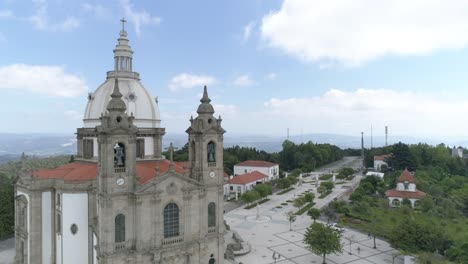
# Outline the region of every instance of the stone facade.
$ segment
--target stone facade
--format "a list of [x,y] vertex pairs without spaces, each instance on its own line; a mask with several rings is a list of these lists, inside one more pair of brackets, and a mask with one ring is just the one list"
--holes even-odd
[[[131,59],[124,60],[125,55],[131,54],[128,50],[117,57],[126,63],[121,76],[117,70],[113,75],[114,87],[109,99],[94,97],[93,100],[103,100],[107,102],[107,107],[94,128],[86,127],[78,129],[78,159],[74,162],[52,170],[41,170],[30,172],[22,170],[16,181],[16,263],[158,263],[162,264],[199,263],[224,263],[223,136],[225,131],[221,126],[221,117],[215,118],[206,87],[195,119],[190,118],[190,126],[187,130],[189,146],[189,161],[185,163],[172,162],[173,147],[169,148],[170,160],[165,160],[161,153],[164,128],[156,127],[137,127],[134,122],[136,118],[128,109],[119,87],[120,77],[125,78],[131,68]],[[151,138],[152,154],[139,156],[139,139]],[[85,151],[92,151],[92,155],[85,155]]]

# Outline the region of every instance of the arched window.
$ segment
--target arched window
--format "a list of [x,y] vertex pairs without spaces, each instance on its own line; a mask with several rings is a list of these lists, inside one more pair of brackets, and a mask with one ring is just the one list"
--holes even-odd
[[400,204],[400,203],[399,199],[393,199],[392,201],[392,205],[397,206],[401,205]]
[[119,143],[114,146],[114,166],[117,167],[125,167],[125,153],[126,155],[125,145],[121,143]]
[[115,242],[117,243],[126,241],[125,240],[125,215],[121,214],[118,214],[115,218]]
[[211,141],[211,142],[208,143],[207,148],[207,156],[208,162],[216,162],[216,160],[215,143]]
[[208,227],[212,227],[216,226],[216,206],[214,202],[210,202],[208,206]]
[[179,236],[179,210],[178,206],[174,203],[170,203],[164,207],[164,237],[167,238],[177,236]]

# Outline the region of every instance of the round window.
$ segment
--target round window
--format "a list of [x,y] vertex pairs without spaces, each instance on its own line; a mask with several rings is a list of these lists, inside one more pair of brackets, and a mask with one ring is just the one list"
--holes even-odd
[[135,100],[135,94],[131,93],[132,94],[129,94],[128,98],[130,98],[128,99],[132,101]]
[[75,235],[77,233],[78,229],[77,225],[76,224],[72,224],[70,228],[72,234]]

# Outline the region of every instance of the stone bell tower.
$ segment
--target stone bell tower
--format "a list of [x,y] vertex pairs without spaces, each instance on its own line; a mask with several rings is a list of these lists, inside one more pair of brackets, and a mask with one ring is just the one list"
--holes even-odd
[[[223,216],[224,208],[223,186],[224,182],[223,167],[223,135],[226,131],[221,126],[222,117],[216,118],[213,116],[214,110],[208,95],[206,85],[200,105],[197,110],[198,116],[194,119],[190,119],[191,125],[186,131],[189,136],[189,149],[190,177],[198,181],[202,184],[202,189],[199,196],[201,207],[200,214],[201,218],[200,231],[200,263],[223,263],[224,259],[224,220]],[[217,215],[210,219],[209,215]]]
[[[99,156],[98,162],[97,195],[98,205],[97,209],[98,223],[98,255],[99,263],[120,263],[121,257],[118,257],[121,252],[132,250],[135,246],[135,234],[134,227],[135,221],[134,217],[135,213],[135,197],[134,193],[136,185],[136,136],[139,129],[133,125],[133,113],[130,117],[125,113],[126,106],[122,99],[122,95],[119,90],[118,80],[115,79],[114,89],[107,107],[108,113],[101,116],[101,125],[96,127],[98,136]],[[112,228],[115,223],[116,229]]]
[[208,96],[207,89],[205,85],[203,96],[200,101],[201,103],[197,110],[198,116],[194,119],[190,119],[191,125],[186,131],[189,135],[189,151],[190,173],[190,177],[199,181],[207,185],[217,185],[222,187],[224,183],[223,172],[223,135],[226,131],[221,126],[222,117],[216,118],[213,116],[214,112],[214,108],[210,103],[211,101]]

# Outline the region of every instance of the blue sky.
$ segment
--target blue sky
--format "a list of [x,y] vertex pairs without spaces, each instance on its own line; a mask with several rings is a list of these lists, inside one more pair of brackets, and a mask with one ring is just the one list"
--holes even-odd
[[341,1],[270,0],[206,1],[88,1],[39,0],[31,1],[0,0],[0,89],[4,98],[0,110],[4,117],[0,132],[25,133],[33,132],[54,133],[73,133],[80,125],[87,94],[97,88],[105,79],[105,73],[113,68],[113,51],[121,25],[119,19],[124,16],[129,21],[126,25],[134,55],[133,69],[140,73],[144,86],[155,96],[159,97],[162,124],[169,133],[183,133],[198,104],[203,84],[207,84],[216,112],[222,115],[224,127],[232,134],[255,134],[284,135],[288,126],[292,134],[307,133],[330,133],[357,135],[362,131],[368,132],[371,124],[378,135],[387,124],[392,134],[398,135],[464,139],[468,126],[464,120],[468,114],[468,20],[468,3],[464,1],[381,1],[377,4],[371,0]]

